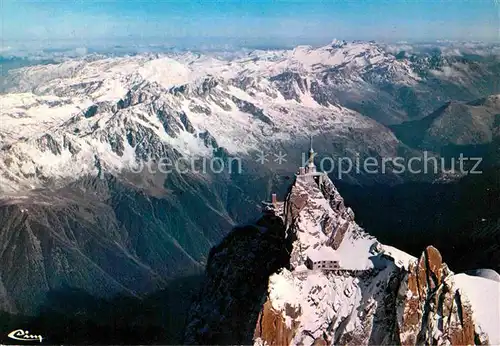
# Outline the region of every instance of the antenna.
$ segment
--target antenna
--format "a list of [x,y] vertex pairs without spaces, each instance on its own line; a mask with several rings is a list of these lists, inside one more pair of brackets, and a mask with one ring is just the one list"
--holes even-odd
[[314,158],[315,154],[313,147],[313,138],[311,134],[310,139],[310,147],[308,163],[308,167],[306,171],[307,173],[311,172],[315,172],[316,170],[314,162]]

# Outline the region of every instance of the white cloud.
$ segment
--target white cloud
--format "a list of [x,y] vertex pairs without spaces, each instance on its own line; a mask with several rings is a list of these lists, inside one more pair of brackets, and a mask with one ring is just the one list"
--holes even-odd
[[79,48],[75,48],[75,53],[78,55],[82,55],[80,56],[87,55],[88,51],[89,50],[85,47],[77,47]]

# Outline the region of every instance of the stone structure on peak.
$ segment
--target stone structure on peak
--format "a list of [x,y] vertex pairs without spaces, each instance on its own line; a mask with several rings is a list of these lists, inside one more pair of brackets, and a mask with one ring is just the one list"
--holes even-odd
[[[354,214],[350,208],[346,208],[342,198],[326,173],[317,171],[314,161],[315,154],[311,137],[309,155],[306,167],[300,167],[288,196],[285,202],[283,215],[285,224],[290,227],[297,239],[297,244],[292,254],[291,269],[301,269],[308,268],[314,270],[318,269],[327,270],[337,270],[342,268],[339,258],[335,253],[339,248],[345,235],[354,219]],[[308,227],[301,227],[297,223],[307,223],[311,216],[316,217],[321,220],[320,224],[311,219]],[[306,245],[311,240],[314,244]],[[313,205],[318,207],[312,209]]]
[[310,139],[310,148],[309,153],[308,164],[306,168],[306,173],[315,173],[316,171],[316,167],[314,162],[314,158],[316,154],[314,151],[313,147],[312,136]]
[[[444,263],[438,250],[429,246],[418,259],[396,248],[382,244],[356,224],[353,211],[344,205],[344,201],[333,183],[325,173],[317,171],[314,162],[314,151],[311,145],[307,167],[301,167],[288,193],[282,202],[272,193],[271,201],[263,203],[264,216],[253,226],[246,226],[243,232],[237,229],[227,236],[223,243],[211,251],[207,265],[207,278],[198,302],[191,309],[185,340],[190,344],[215,344],[294,345],[475,345],[500,344],[500,335],[497,330],[495,311],[489,303],[483,305],[482,300],[498,303],[500,283],[494,280],[453,273]],[[478,295],[474,292],[485,289]]]

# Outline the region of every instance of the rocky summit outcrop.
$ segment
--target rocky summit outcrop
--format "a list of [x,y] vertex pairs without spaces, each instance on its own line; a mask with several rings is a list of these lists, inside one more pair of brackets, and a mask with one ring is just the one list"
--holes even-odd
[[[449,345],[496,344],[500,342],[497,327],[499,320],[499,282],[487,278],[453,273],[444,262],[438,250],[429,245],[418,259],[393,247],[381,244],[356,224],[353,211],[345,205],[335,186],[325,174],[302,171],[297,177],[283,203],[275,203],[274,215],[268,212],[256,225],[237,229],[222,243],[212,250],[206,272],[208,277],[197,301],[193,304],[184,340],[191,344],[317,345]],[[274,226],[261,228],[272,220]]]
[[479,331],[474,320],[471,304],[464,294],[454,285],[453,274],[442,261],[441,255],[438,250],[430,245],[423,253],[417,262],[413,262],[401,283],[398,296],[398,327],[401,344],[405,345],[426,344],[440,345],[444,344],[461,345],[488,344],[487,337]]

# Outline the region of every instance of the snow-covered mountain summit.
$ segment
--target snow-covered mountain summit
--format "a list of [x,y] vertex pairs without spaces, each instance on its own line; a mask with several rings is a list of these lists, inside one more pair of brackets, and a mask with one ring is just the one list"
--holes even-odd
[[[428,344],[447,345],[496,344],[500,341],[497,326],[499,322],[500,282],[491,278],[454,274],[444,263],[438,251],[430,245],[418,259],[391,246],[383,245],[363,231],[355,222],[353,211],[346,206],[336,188],[325,174],[301,170],[283,202],[274,202],[274,213],[266,203],[266,215],[254,225],[234,230],[218,247],[212,249],[206,270],[207,278],[198,301],[193,305],[185,339],[191,344],[234,343],[247,343],[251,341],[256,345],[372,345],[401,344],[405,345]],[[237,311],[250,322],[244,323],[234,315]],[[234,246],[238,246],[238,254],[234,253]]]
[[322,88],[314,75],[321,65],[323,69],[350,65],[361,66],[356,55],[383,55],[378,48],[354,44],[341,48],[325,48],[318,49],[299,47],[292,51],[277,52],[273,60],[260,53],[234,61],[219,60],[211,57],[189,54],[172,57],[153,55],[116,58],[71,60],[55,65],[34,66],[13,71],[10,76],[10,93],[0,96],[2,115],[0,134],[3,143],[0,161],[2,172],[2,190],[19,191],[42,186],[48,182],[65,182],[89,174],[96,174],[100,168],[114,174],[131,168],[139,161],[157,160],[172,152],[188,156],[198,155],[210,156],[215,149],[222,148],[231,154],[245,154],[279,142],[290,142],[298,136],[306,137],[319,131],[345,137],[351,131],[380,133],[370,145],[376,148],[382,139],[390,150],[394,150],[398,142],[389,131],[367,117],[340,105],[334,100],[321,96]]
[[[348,148],[338,156],[356,152],[392,157],[401,145],[388,129],[381,125],[423,116],[444,98],[450,98],[449,89],[461,98],[484,90],[492,72],[478,62],[459,63],[449,58],[438,58],[438,62],[424,58],[399,57],[378,43],[335,41],[323,47],[300,46],[291,50],[257,51],[229,59],[192,53],[178,54],[151,54],[106,58],[100,57],[73,59],[57,64],[33,66],[11,71],[5,81],[8,93],[0,95],[1,187],[3,191],[18,191],[45,186],[49,181],[60,185],[86,174],[94,175],[103,170],[115,175],[133,168],[138,162],[155,161],[162,157],[197,156],[210,157],[215,150],[222,150],[231,155],[245,156],[259,150],[286,147],[320,133],[337,141],[334,146]],[[460,75],[459,79],[449,77]]]

